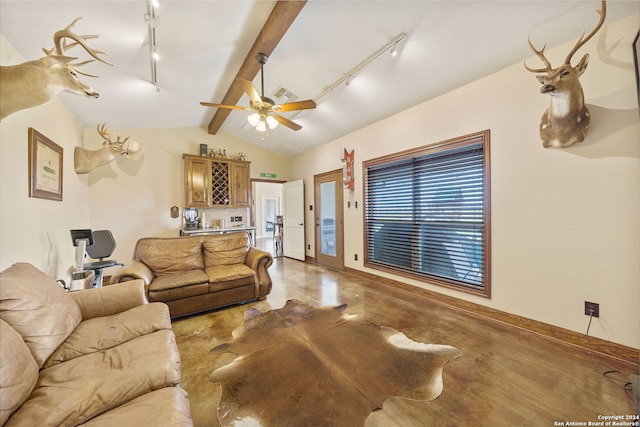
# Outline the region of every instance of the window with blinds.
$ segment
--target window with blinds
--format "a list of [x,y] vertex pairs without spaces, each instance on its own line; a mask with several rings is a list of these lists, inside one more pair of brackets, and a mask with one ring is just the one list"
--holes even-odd
[[365,266],[385,270],[434,283],[490,297],[489,271],[490,209],[489,176],[489,130],[410,151],[363,162],[365,193]]

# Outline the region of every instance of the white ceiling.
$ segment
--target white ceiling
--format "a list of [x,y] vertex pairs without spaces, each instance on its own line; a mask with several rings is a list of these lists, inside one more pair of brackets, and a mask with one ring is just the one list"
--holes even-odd
[[[293,119],[304,128],[296,132],[280,125],[262,142],[263,135],[246,124],[247,111],[232,111],[219,132],[230,134],[286,156],[294,156],[530,57],[527,36],[540,48],[546,42],[550,48],[578,37],[584,27],[588,33],[598,21],[599,1],[585,0],[555,1],[459,1],[455,0],[371,1],[309,0],[265,65],[265,95],[270,96],[281,86],[294,93],[300,100],[313,98],[400,33],[408,34],[395,58],[386,53],[374,60],[347,86],[342,85],[318,101],[318,109],[301,112]],[[91,46],[109,53],[107,59],[115,68],[96,62],[81,68],[86,72],[100,75],[98,79],[84,78],[100,95],[100,99],[90,99],[67,93],[59,95],[85,128],[92,128],[105,121],[111,129],[207,126],[216,110],[199,105],[200,101],[220,103],[274,5],[273,1],[239,0],[163,0],[161,4],[157,41],[162,57],[157,73],[160,92],[151,83],[146,1],[2,1],[0,5],[0,31],[26,60],[43,57],[41,48],[52,48],[52,34],[81,16],[74,30],[77,34],[99,34],[101,38],[88,42]],[[640,1],[610,0],[607,4],[607,22],[613,22],[640,11]],[[575,57],[595,48],[592,40]],[[74,48],[70,53],[86,59],[80,48]],[[249,106],[249,101],[245,94],[237,105]],[[253,83],[260,89],[259,74]],[[537,67],[543,65],[532,60],[531,65]]]

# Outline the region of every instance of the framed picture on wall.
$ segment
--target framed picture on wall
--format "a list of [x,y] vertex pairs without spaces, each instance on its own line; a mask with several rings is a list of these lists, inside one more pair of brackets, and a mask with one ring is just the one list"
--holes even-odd
[[33,128],[29,128],[28,162],[29,168],[29,196],[34,197],[62,201],[63,185],[63,148],[46,137]]
[[637,90],[638,102],[638,106],[640,109],[640,64],[639,66],[640,58],[640,30],[634,40],[633,45],[633,49],[635,68],[636,86]]

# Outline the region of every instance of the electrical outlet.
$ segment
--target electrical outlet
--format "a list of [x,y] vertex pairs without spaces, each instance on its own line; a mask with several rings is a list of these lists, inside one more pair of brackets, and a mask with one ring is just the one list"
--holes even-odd
[[231,216],[233,217],[230,217],[230,221],[233,222],[235,222],[235,217]]
[[357,261],[358,261],[358,254],[354,254],[354,260]]
[[242,216],[236,216],[235,219],[236,222],[241,222],[242,220]]
[[585,301],[585,315],[590,316],[592,316],[598,318],[599,316],[599,304],[597,303]]
[[308,244],[308,250],[312,249],[311,248],[310,244]]

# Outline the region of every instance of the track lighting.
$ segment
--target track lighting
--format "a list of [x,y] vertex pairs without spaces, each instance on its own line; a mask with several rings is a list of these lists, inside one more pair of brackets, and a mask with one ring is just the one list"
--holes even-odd
[[[385,52],[390,51],[392,56],[397,56],[398,44],[404,40],[407,36],[406,33],[401,33],[371,55],[340,78],[330,85],[324,88],[320,94],[313,98],[313,101],[317,102],[322,98],[332,92],[343,83],[349,87],[353,79],[360,71]],[[295,118],[300,112],[299,110],[290,117]]]
[[390,51],[392,56],[397,56],[398,44],[406,38],[406,33],[401,33],[385,45],[348,72],[341,78],[323,90],[324,91],[313,100],[317,102],[322,97],[329,93],[338,86],[343,83],[347,86],[349,86],[356,75],[374,60],[387,51]]
[[159,0],[149,0],[148,7],[148,13],[144,16],[149,28],[149,48],[150,54],[151,76],[151,83],[155,86],[157,91],[160,90],[158,85],[157,76],[157,63],[160,58],[156,42],[156,29],[158,26],[158,10],[160,6]]

